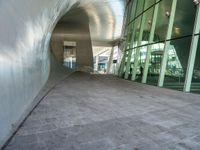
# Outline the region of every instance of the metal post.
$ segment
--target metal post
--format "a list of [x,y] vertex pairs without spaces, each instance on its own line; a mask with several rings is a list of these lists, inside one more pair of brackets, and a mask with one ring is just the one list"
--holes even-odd
[[[130,25],[131,27],[131,31],[132,33],[130,37],[132,38],[127,40],[129,41],[127,42],[130,42],[129,46],[129,50],[127,63],[126,66],[125,77],[123,78],[128,79],[130,68],[131,61],[133,49],[131,49],[133,46],[134,38],[135,34],[135,30],[134,25],[135,27],[135,22],[134,22]],[[134,7],[131,9],[135,11],[132,12],[131,10],[132,13],[130,17],[133,18],[135,17],[136,9],[137,5],[135,4],[137,4],[137,0],[135,0],[133,4]]]
[[[125,77],[123,78],[128,79],[130,69],[131,61],[133,51],[132,47],[134,46],[130,46],[129,53],[128,54],[128,58],[126,66]],[[130,44],[133,45],[133,44],[135,33],[135,29],[133,29],[134,31],[133,31],[131,40]]]
[[119,77],[123,77],[122,76],[124,69],[125,61],[126,53],[125,51],[122,57],[121,62],[120,64],[118,73]]
[[[123,53],[124,53],[122,58],[121,63],[119,70],[119,75],[121,78],[124,71],[126,56],[126,52],[128,41],[130,39],[126,38],[125,41],[124,46],[123,44],[124,49],[123,47]],[[125,29],[124,36],[126,35],[128,37],[130,26],[127,26],[127,23],[129,23],[129,19],[131,6],[129,3],[127,10],[126,21],[125,25]]]
[[[149,42],[147,43],[151,44],[151,45],[148,45],[147,48],[147,52],[146,57],[144,70],[142,79],[142,83],[146,83],[147,81],[147,77],[148,73],[149,65],[150,60],[152,44],[151,43],[153,42],[154,38],[155,31],[157,20],[158,15],[159,3],[155,5],[154,9],[152,22],[151,27],[149,39]],[[157,3],[159,0],[156,0]]]
[[162,61],[160,74],[158,84],[159,87],[163,87],[165,74],[167,62],[168,56],[168,52],[170,45],[170,41],[167,41],[171,38],[173,27],[175,16],[176,8],[177,4],[177,0],[173,0],[172,5],[170,16],[168,28],[166,37],[164,50],[163,55]]
[[195,61],[197,50],[198,43],[199,39],[199,35],[194,36],[196,35],[194,34],[198,34],[200,30],[200,4],[197,4],[197,9],[195,22],[194,27],[192,39],[190,50],[189,60],[188,61],[188,65],[187,69],[185,82],[184,87],[184,92],[190,92],[191,87],[192,79],[194,68]]
[[[132,72],[132,80],[135,80],[137,71],[138,61],[139,56],[140,52],[140,48],[137,48],[136,51],[136,53],[134,57],[134,66]],[[146,19],[146,13],[145,13],[142,15],[140,29],[139,33],[139,37],[137,46],[140,46],[142,41],[144,27]],[[147,5],[148,1],[145,0],[144,3],[143,7],[143,11],[144,11]]]

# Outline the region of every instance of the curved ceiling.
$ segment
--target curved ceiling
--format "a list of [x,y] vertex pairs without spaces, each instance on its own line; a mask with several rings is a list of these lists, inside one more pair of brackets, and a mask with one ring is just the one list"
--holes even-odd
[[75,22],[88,23],[90,28],[90,33],[93,45],[106,44],[111,43],[119,39],[121,35],[125,5],[126,1],[124,0],[81,0],[78,6],[71,9],[66,15],[62,17],[59,23],[68,22]]
[[[122,23],[124,4],[123,0],[111,0],[107,1],[103,0],[0,0],[0,13],[1,11],[0,20],[0,66],[0,82],[1,88],[0,93],[0,97],[2,97],[0,104],[0,148],[10,136],[17,127],[18,123],[25,117],[32,105],[36,102],[35,99],[42,88],[45,84],[49,76],[50,68],[49,42],[54,28],[61,16],[70,10],[74,11],[83,9],[86,15],[83,15],[74,19],[85,21],[85,17],[90,25],[91,35],[93,39],[96,39],[111,41],[117,39],[120,35],[120,31]],[[73,21],[73,15],[70,17]]]

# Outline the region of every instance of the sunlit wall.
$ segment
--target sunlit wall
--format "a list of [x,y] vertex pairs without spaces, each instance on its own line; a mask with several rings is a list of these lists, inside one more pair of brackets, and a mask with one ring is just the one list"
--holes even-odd
[[55,0],[33,0],[35,1],[21,0],[14,1],[12,0],[1,0],[0,3],[0,74],[0,148],[16,129],[21,122],[37,102],[33,100],[37,95],[48,79],[50,68],[50,58],[48,52],[49,43],[53,29],[60,17],[68,11],[77,1]]

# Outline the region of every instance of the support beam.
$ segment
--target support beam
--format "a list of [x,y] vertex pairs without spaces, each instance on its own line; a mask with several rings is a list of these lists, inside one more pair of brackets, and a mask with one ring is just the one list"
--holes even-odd
[[171,38],[173,27],[175,15],[177,3],[177,0],[173,0],[171,10],[169,22],[167,33],[166,37],[164,50],[163,55],[162,61],[160,74],[158,84],[159,87],[163,87],[165,74],[167,62],[168,56],[168,52],[170,45],[170,41],[168,41],[170,38],[171,40]]
[[[131,35],[129,40],[129,38],[128,37],[129,49],[128,57],[126,65],[126,69],[124,78],[127,79],[128,79],[130,70],[131,61],[133,49],[131,49],[133,46],[134,39],[135,33],[135,22],[132,23],[128,26],[132,26],[130,27],[130,31],[129,31]],[[132,9],[130,18],[134,18],[135,16],[137,5],[136,5],[138,1],[136,0],[134,1],[133,2],[131,9],[132,7]]]
[[122,77],[124,71],[125,61],[126,56],[126,52],[125,51],[121,53],[124,53],[122,57],[119,69],[119,74],[118,72],[119,77]]
[[131,15],[130,14],[131,5],[129,3],[127,10],[126,21],[125,25],[125,29],[124,36],[126,36],[126,37],[123,47],[123,53],[124,53],[122,58],[119,70],[119,77],[123,77],[122,76],[124,72],[126,57],[126,51],[128,43],[128,40],[130,39],[127,38],[130,31],[128,30],[130,30],[130,26],[127,26],[127,25],[129,22],[129,18],[127,18]]
[[[132,78],[130,79],[134,80],[136,79],[137,69],[139,58],[140,52],[140,48],[137,48],[136,51],[136,53],[134,57],[134,66],[132,72]],[[140,29],[139,33],[139,37],[137,46],[140,46],[141,44],[143,35],[144,27],[146,19],[146,13],[145,13],[142,15]],[[148,3],[149,2],[145,0],[144,3],[143,7],[143,11],[144,11]]]
[[[152,44],[150,43],[153,43],[155,32],[156,25],[158,16],[159,5],[160,5],[159,3],[155,5],[154,9],[152,22],[151,27],[149,38],[149,39],[148,43],[151,44],[151,45],[148,45],[147,48],[147,52],[146,57],[144,70],[142,79],[142,83],[146,83],[147,81],[147,77],[148,73],[149,65],[150,60],[151,52]],[[157,3],[159,0],[156,0]]]
[[125,65],[126,61],[127,51],[126,52],[128,45],[128,41],[126,38],[126,40],[123,47],[124,47],[123,50],[123,57],[122,58],[120,67],[119,71],[119,75],[121,78],[123,74],[125,69]]
[[198,44],[199,39],[199,35],[194,36],[196,35],[194,34],[198,34],[200,31],[200,4],[197,4],[197,8],[196,17],[193,33],[191,45],[190,49],[190,53],[188,62],[188,66],[187,69],[185,82],[184,87],[184,92],[190,92],[191,87],[192,79],[194,68],[196,56]]
[[132,30],[134,30],[132,34],[131,42],[130,43],[131,45],[129,50],[128,57],[126,65],[125,77],[123,78],[128,79],[130,70],[131,62],[132,55],[133,51],[132,47],[134,46],[132,46],[133,44],[135,32],[135,29]]

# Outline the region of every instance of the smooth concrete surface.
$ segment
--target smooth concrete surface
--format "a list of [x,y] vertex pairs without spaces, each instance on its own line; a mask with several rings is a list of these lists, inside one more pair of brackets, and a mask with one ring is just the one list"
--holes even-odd
[[16,1],[10,0],[1,0],[0,3],[0,52],[0,119],[0,148],[4,143],[10,137],[24,118],[30,111],[33,106],[34,100],[48,79],[50,70],[50,58],[48,52],[49,43],[53,29],[60,18],[73,6],[77,6],[77,1],[57,0],[33,0],[35,1],[27,0],[20,0]]
[[[112,0],[56,0],[0,0],[0,76],[0,148],[4,143],[10,137],[24,118],[30,111],[33,106],[34,100],[35,98],[43,87],[48,79],[50,70],[50,58],[48,53],[49,49],[49,42],[54,28],[60,19],[70,10],[74,8],[80,7],[86,11],[90,19],[90,24],[93,28],[93,36],[99,39],[111,41],[119,38],[121,33],[119,32],[122,24],[124,7],[125,0],[116,0],[113,4]],[[110,31],[105,34],[103,31]]]
[[76,72],[67,78],[50,91],[49,93],[32,113],[8,145],[4,150],[93,150],[190,150],[199,150],[200,144],[200,96],[198,95],[184,93],[141,84],[125,80],[109,75],[92,75],[80,72]]
[[86,67],[91,73],[93,70],[93,58],[92,45],[89,27],[89,21],[87,20],[84,22],[62,22],[58,24],[57,25],[52,35],[51,44],[51,48],[53,53],[56,58],[57,61],[63,63],[64,55],[64,41],[71,41],[76,42],[76,69],[79,70],[84,70]]

